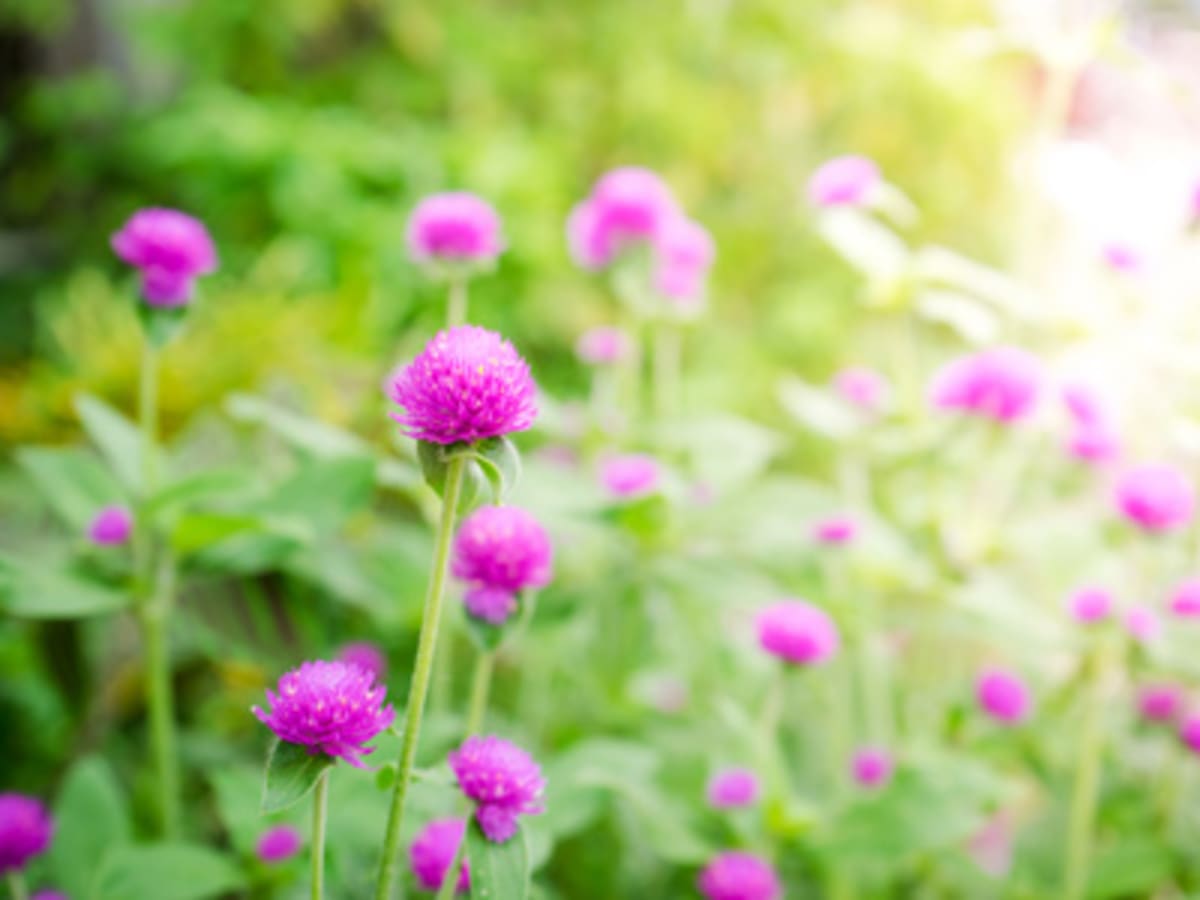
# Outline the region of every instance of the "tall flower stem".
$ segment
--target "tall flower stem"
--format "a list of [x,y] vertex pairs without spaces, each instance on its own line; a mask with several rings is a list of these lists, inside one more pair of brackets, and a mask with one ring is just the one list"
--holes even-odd
[[443,493],[443,501],[432,567],[425,600],[422,623],[408,700],[397,774],[390,806],[375,894],[376,900],[389,900],[397,875],[400,833],[408,787],[415,761],[422,718],[435,656],[454,526],[466,461],[466,456],[456,455],[449,460]]
[[653,342],[652,379],[654,410],[657,416],[662,417],[669,416],[677,412],[680,373],[682,357],[682,335],[676,323],[661,321],[653,324]]
[[10,872],[7,878],[9,889],[11,894],[12,900],[28,900],[28,894],[23,876],[20,872]]
[[321,900],[323,895],[324,879],[325,841],[327,818],[330,771],[327,767],[317,781],[314,791],[311,848],[311,900]]
[[447,327],[454,327],[467,323],[468,303],[467,278],[462,275],[454,275],[449,280],[447,310]]
[[472,687],[468,712],[466,730],[466,736],[476,735],[481,731],[486,711],[495,658],[495,650],[480,652],[477,656],[472,683]]
[[1104,682],[1107,665],[1107,654],[1103,645],[1098,645],[1091,661],[1091,683],[1084,699],[1083,717],[1078,734],[1079,753],[1069,813],[1063,900],[1081,900],[1084,896],[1091,861],[1103,746],[1102,718]]

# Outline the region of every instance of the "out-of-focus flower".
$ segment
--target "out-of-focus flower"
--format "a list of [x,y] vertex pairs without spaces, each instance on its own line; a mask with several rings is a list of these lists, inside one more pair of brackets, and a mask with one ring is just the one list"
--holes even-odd
[[34,892],[31,896],[29,900],[69,900],[68,896],[64,893],[60,891],[49,889],[45,889]]
[[277,864],[292,858],[298,854],[303,844],[301,835],[295,828],[289,825],[284,824],[272,827],[261,834],[256,844],[255,853],[259,860],[268,864]]
[[877,166],[871,159],[857,155],[846,155],[830,159],[819,167],[810,178],[807,190],[810,203],[818,207],[828,207],[848,205],[858,206],[869,202],[883,181]]
[[1169,603],[1170,610],[1175,616],[1183,618],[1195,618],[1200,617],[1200,576],[1183,581],[1176,587]]
[[600,480],[603,486],[611,496],[621,499],[632,499],[652,493],[658,488],[660,473],[657,461],[651,456],[644,454],[625,454],[610,457],[603,461],[600,472]]
[[1132,638],[1143,644],[1157,640],[1161,633],[1162,627],[1161,620],[1155,611],[1148,606],[1138,605],[1126,610],[1124,620],[1126,630]]
[[814,665],[828,661],[839,650],[840,638],[837,626],[825,611],[801,600],[785,599],[760,610],[756,620],[759,643],[763,650],[789,663],[800,665]]
[[783,895],[783,889],[779,879],[771,865],[763,859],[750,853],[739,851],[725,851],[714,857],[700,873],[698,881],[699,891],[709,900],[779,900]]
[[271,708],[269,712],[255,706],[252,711],[281,741],[305,746],[310,752],[340,758],[357,767],[363,767],[361,757],[373,750],[365,745],[393,723],[394,711],[391,705],[383,705],[386,688],[375,683],[373,674],[357,666],[341,662],[309,661],[282,676],[276,692],[266,691]]
[[99,510],[90,523],[88,533],[90,539],[94,544],[107,546],[123,544],[128,541],[132,533],[134,524],[132,514],[128,508],[120,505],[109,505]]
[[1069,612],[1079,622],[1088,624],[1100,621],[1107,618],[1112,611],[1113,601],[1111,594],[1103,588],[1088,586],[1080,589],[1070,596],[1068,603]]
[[1137,706],[1140,716],[1148,722],[1159,723],[1169,723],[1174,721],[1184,709],[1184,692],[1178,685],[1167,683],[1152,683],[1144,685],[1139,689],[1137,697]]
[[19,793],[1,793],[0,798],[0,875],[21,871],[29,861],[47,850],[53,838],[54,824],[49,812],[37,798]]
[[997,668],[987,670],[981,674],[976,683],[976,693],[978,702],[985,713],[1001,724],[1014,725],[1024,721],[1029,715],[1031,708],[1031,700],[1029,692],[1023,681],[1016,674],[1006,670]]
[[1116,459],[1120,452],[1120,441],[1115,427],[1108,412],[1104,407],[1098,394],[1084,384],[1071,383],[1064,386],[1061,393],[1063,402],[1072,419],[1073,429],[1066,445],[1068,452],[1075,458],[1086,462],[1101,463]]
[[500,219],[491,205],[481,198],[468,192],[447,192],[428,196],[420,201],[409,218],[406,237],[410,256],[419,263],[435,262],[454,264],[491,264],[504,249]]
[[997,879],[1005,875],[1011,870],[1013,851],[1013,823],[1009,814],[1001,809],[970,838],[967,845],[967,852],[982,871]]
[[364,641],[347,643],[340,648],[337,655],[337,660],[344,663],[355,665],[371,674],[377,682],[382,682],[386,674],[387,666],[386,654],[380,647],[373,643]]
[[698,223],[680,215],[669,219],[656,240],[656,260],[655,283],[658,291],[667,298],[679,304],[694,304],[702,297],[709,270],[715,257],[715,246],[709,232]]
[[1177,468],[1164,464],[1146,464],[1129,468],[1119,476],[1115,490],[1115,497],[1118,508],[1129,521],[1150,533],[1161,533],[1179,529],[1189,524],[1194,514],[1195,500],[1193,487],[1185,475]]
[[934,379],[931,391],[931,401],[938,408],[988,418],[1003,423],[1011,423],[1021,419],[1033,412],[1040,392],[1041,368],[1037,359],[1027,351],[1012,347],[996,347],[954,360],[942,368]]
[[851,773],[855,781],[860,785],[867,788],[877,788],[887,784],[891,779],[894,769],[894,760],[892,756],[887,750],[877,747],[864,747],[857,750],[851,758]]
[[1126,243],[1118,242],[1111,242],[1104,245],[1101,252],[1104,261],[1112,270],[1124,273],[1132,273],[1141,269],[1144,264],[1144,257],[1138,249]]
[[757,777],[751,770],[744,768],[730,768],[719,771],[709,780],[706,793],[709,805],[716,809],[728,809],[746,807],[755,804],[759,798],[760,788]]
[[850,515],[842,514],[828,517],[816,522],[812,529],[812,537],[818,543],[828,545],[843,545],[851,542],[858,536],[859,526],[857,520]]
[[503,623],[516,608],[516,595],[525,590],[545,586],[551,578],[552,547],[545,530],[531,514],[521,508],[505,506],[487,506],[477,510],[464,521],[455,539],[453,550],[452,570],[454,575],[469,585],[465,600],[468,611],[475,616],[497,625]]
[[653,245],[663,232],[669,221],[679,214],[677,205],[669,189],[657,174],[641,167],[623,167],[611,171],[597,181],[589,197],[572,210],[567,223],[568,242],[572,256],[579,265],[588,269],[601,269],[614,262],[623,250],[639,243]]
[[[430,821],[420,832],[412,843],[409,853],[410,866],[420,888],[426,891],[436,891],[440,889],[447,873],[453,863],[465,833],[466,824],[463,819],[445,818]],[[469,864],[464,860],[460,867],[455,892],[459,894],[466,894],[470,888]]]
[[576,353],[580,360],[588,365],[601,366],[613,365],[628,359],[632,350],[632,344],[627,333],[620,328],[612,327],[596,327],[582,334],[576,345]]
[[148,305],[162,307],[182,306],[190,301],[196,277],[214,272],[218,264],[215,247],[204,225],[192,216],[172,209],[160,208],[146,208],[135,213],[111,239],[111,245],[118,258],[141,271],[142,295]]
[[462,325],[439,332],[416,358],[396,374],[390,386],[390,398],[405,411],[392,415],[410,437],[439,444],[470,443],[528,429],[537,415],[536,389],[527,364],[510,343],[494,332],[476,326]]
[[843,369],[834,376],[833,385],[837,394],[847,403],[869,413],[879,413],[886,404],[890,391],[890,387],[885,377],[877,371],[865,367],[857,366]]
[[1195,754],[1200,755],[1200,714],[1192,713],[1184,718],[1179,727],[1179,736],[1184,745]]
[[449,764],[463,793],[476,804],[475,817],[488,840],[497,843],[506,842],[517,832],[518,816],[542,813],[542,796],[545,786],[540,768],[526,752],[512,743],[495,736],[479,737],[469,737],[460,747],[449,755]]

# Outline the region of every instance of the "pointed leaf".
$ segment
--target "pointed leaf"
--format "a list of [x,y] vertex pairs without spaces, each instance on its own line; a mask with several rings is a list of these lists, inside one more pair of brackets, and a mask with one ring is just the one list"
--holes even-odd
[[47,860],[54,877],[54,883],[74,897],[86,897],[95,875],[95,864],[112,848],[129,843],[131,831],[126,803],[116,779],[109,766],[100,756],[89,756],[78,761],[67,775],[54,807],[55,835]]
[[226,857],[205,847],[182,844],[161,844],[120,847],[112,849],[103,859],[91,895],[94,900],[205,900],[226,895],[243,886],[244,880],[240,870]]
[[130,492],[137,494],[141,489],[143,468],[141,438],[137,426],[114,408],[96,397],[86,394],[76,396],[75,408],[86,431],[117,477]]
[[299,802],[313,789],[317,781],[334,762],[332,758],[320,753],[312,754],[303,746],[277,740],[272,746],[267,762],[262,803],[262,812],[269,813],[280,810]]
[[0,556],[0,607],[9,615],[37,619],[66,619],[111,613],[127,606],[131,601],[131,596],[126,592],[115,590],[68,570],[59,569],[35,562],[26,563]]
[[521,470],[520,455],[511,441],[505,435],[480,442],[475,449],[476,458],[484,475],[491,485],[495,504],[503,503],[519,481]]
[[484,836],[476,820],[472,817],[467,833],[467,857],[470,867],[470,900],[525,900],[529,890],[529,857],[526,836],[521,830],[505,843],[493,843]]

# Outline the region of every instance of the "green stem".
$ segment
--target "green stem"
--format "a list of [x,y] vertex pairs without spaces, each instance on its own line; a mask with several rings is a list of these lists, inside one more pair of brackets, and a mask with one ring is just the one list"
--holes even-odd
[[677,412],[678,389],[682,350],[682,338],[679,328],[672,322],[659,322],[654,325],[653,340],[653,392],[655,413],[660,417],[667,417]]
[[23,876],[20,872],[9,872],[7,879],[10,891],[12,896],[12,900],[28,900],[28,894]]
[[454,525],[467,457],[460,454],[452,457],[448,464],[443,495],[443,502],[432,568],[428,585],[418,646],[409,694],[397,775],[390,806],[375,894],[376,900],[389,900],[397,875],[400,833],[408,787],[415,762],[419,734],[436,648]]
[[312,879],[311,896],[312,900],[321,900],[323,895],[324,879],[325,840],[327,817],[330,771],[327,767],[317,780],[314,793],[311,847],[311,863]]
[[[455,895],[460,871],[465,854],[467,839],[465,831],[458,845],[450,865],[446,870],[435,900],[451,900]],[[468,829],[470,824],[468,819]]]
[[1096,649],[1090,689],[1084,698],[1085,706],[1078,737],[1079,754],[1069,814],[1064,893],[1064,900],[1081,900],[1084,896],[1089,872],[1093,843],[1103,745],[1101,722],[1106,656],[1103,646]]
[[478,734],[482,728],[486,711],[492,675],[494,669],[495,651],[480,652],[477,657],[473,678],[466,729],[466,736]]
[[447,312],[447,326],[452,328],[466,323],[468,311],[468,301],[467,282],[465,276],[457,275],[450,278],[449,282]]

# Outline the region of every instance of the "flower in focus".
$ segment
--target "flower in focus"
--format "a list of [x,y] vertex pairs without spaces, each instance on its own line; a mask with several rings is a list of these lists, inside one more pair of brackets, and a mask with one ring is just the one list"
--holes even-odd
[[[426,891],[436,891],[440,889],[447,872],[453,863],[465,834],[466,823],[462,819],[447,818],[430,821],[418,834],[411,845],[409,853],[410,866],[420,888]],[[470,888],[469,865],[464,859],[459,870],[455,893],[466,894]]]
[[1162,628],[1161,622],[1156,612],[1148,606],[1134,606],[1125,611],[1124,622],[1126,630],[1132,638],[1143,644],[1153,642],[1160,636]]
[[807,191],[810,204],[819,207],[827,207],[848,205],[857,206],[868,203],[883,181],[878,167],[871,159],[857,155],[846,155],[833,158],[821,165],[813,174],[808,183]]
[[1183,582],[1176,587],[1169,603],[1170,610],[1175,616],[1183,618],[1195,618],[1200,617],[1200,578],[1192,578]]
[[1031,700],[1028,690],[1022,680],[1014,673],[1001,669],[990,669],[981,674],[976,683],[976,695],[981,708],[992,718],[1001,724],[1010,725],[1018,724],[1027,718],[1031,709]]
[[262,833],[256,844],[255,853],[259,860],[268,864],[276,864],[286,861],[299,853],[303,842],[300,834],[294,827],[285,824],[272,827]]
[[859,531],[858,522],[852,517],[848,515],[834,515],[819,521],[812,527],[812,537],[818,543],[828,545],[842,545],[852,542],[856,537]]
[[844,402],[868,413],[877,413],[886,405],[890,389],[886,378],[874,370],[864,367],[857,366],[843,369],[834,376],[833,387]]
[[214,272],[217,266],[216,251],[208,232],[200,221],[182,212],[164,208],[148,208],[137,211],[111,239],[111,246],[118,258],[141,272],[143,298],[150,306],[175,307],[187,304],[191,298],[196,277]]
[[1,793],[0,798],[0,875],[21,871],[31,859],[45,852],[50,845],[54,831],[54,824],[46,807],[37,798],[17,793]]
[[449,755],[449,764],[463,793],[475,803],[475,816],[486,838],[495,843],[504,843],[517,832],[517,816],[541,813],[543,809],[541,802],[545,784],[540,768],[526,752],[512,743],[495,736],[479,737],[469,737],[460,747]]
[[527,589],[544,587],[551,578],[552,547],[546,532],[535,518],[523,509],[507,506],[486,506],[477,510],[464,521],[454,541],[452,567],[453,575],[470,585],[464,601],[470,614],[497,625],[502,624],[517,607],[516,595]]
[[579,339],[576,345],[576,352],[579,359],[588,365],[601,366],[612,365],[628,359],[632,349],[632,345],[627,332],[615,327],[596,327],[584,333]]
[[1116,485],[1115,497],[1118,508],[1129,521],[1150,533],[1162,533],[1185,527],[1192,519],[1195,507],[1195,497],[1191,483],[1179,469],[1165,464],[1145,464],[1129,468],[1120,475]]
[[669,221],[678,215],[677,205],[668,187],[657,174],[641,167],[624,167],[610,171],[597,181],[588,197],[572,210],[567,223],[568,242],[572,256],[579,265],[588,269],[601,269],[611,264],[628,247],[639,244],[652,245],[664,231]]
[[376,682],[382,683],[386,673],[387,667],[386,655],[380,647],[372,642],[349,642],[340,648],[337,655],[338,661],[356,666],[372,674]]
[[626,454],[610,457],[601,464],[600,481],[609,494],[618,499],[632,499],[654,492],[658,486],[660,476],[659,465],[653,457],[643,454]]
[[680,304],[694,304],[702,297],[708,273],[715,257],[715,245],[707,230],[697,223],[680,215],[670,219],[663,229],[656,242],[656,262],[655,283],[658,291],[665,297]]
[[1108,617],[1112,611],[1113,603],[1112,597],[1104,588],[1094,587],[1085,587],[1072,594],[1068,602],[1069,612],[1078,622],[1088,624],[1100,621]]
[[931,392],[932,403],[938,408],[988,418],[1001,423],[1011,423],[1029,415],[1035,408],[1040,390],[1041,375],[1039,361],[1028,352],[1015,347],[996,347],[956,359],[945,366],[935,376]]
[[463,325],[439,332],[413,361],[396,373],[390,385],[390,396],[405,412],[392,415],[410,437],[439,444],[470,443],[528,429],[537,415],[536,389],[527,364],[510,343],[495,333],[476,326]]
[[856,751],[851,760],[851,773],[855,781],[860,785],[867,788],[877,788],[887,784],[894,772],[894,761],[891,755],[887,750],[876,747],[863,747]]
[[1171,723],[1178,717],[1184,707],[1184,692],[1178,685],[1166,683],[1154,683],[1144,685],[1138,690],[1137,707],[1142,718],[1149,722],[1158,723]]
[[408,221],[406,238],[410,256],[419,263],[437,262],[444,263],[491,264],[504,249],[499,216],[491,205],[476,195],[466,192],[447,192],[431,195],[421,200],[413,211]]
[[93,543],[104,546],[119,545],[128,541],[133,531],[133,518],[129,508],[118,505],[109,505],[101,509],[94,517],[89,525],[88,536]]
[[741,851],[726,851],[715,856],[701,872],[698,881],[699,891],[709,900],[779,900],[783,895],[782,885],[772,866],[760,857]]
[[760,791],[758,779],[751,770],[743,768],[729,768],[718,772],[709,780],[706,793],[709,805],[715,809],[730,809],[750,806],[757,802]]
[[253,713],[282,741],[307,747],[310,753],[320,753],[342,759],[357,767],[364,767],[360,757],[373,751],[365,745],[392,724],[394,713],[392,705],[383,706],[386,688],[376,683],[373,674],[357,666],[342,662],[310,661],[282,676],[276,692],[266,691],[270,712],[254,706]]
[[836,653],[840,645],[840,636],[836,625],[826,612],[801,600],[786,599],[760,610],[756,622],[760,646],[767,652],[789,663],[800,665],[813,665],[825,662]]

